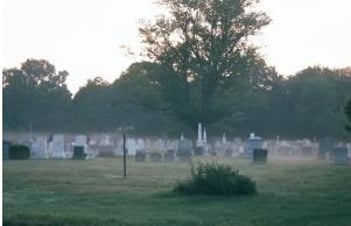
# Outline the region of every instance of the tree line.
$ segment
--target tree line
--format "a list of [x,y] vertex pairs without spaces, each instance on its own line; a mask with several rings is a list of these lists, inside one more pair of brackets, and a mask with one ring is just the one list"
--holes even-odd
[[[5,131],[27,131],[31,128],[35,131],[68,132],[113,132],[122,126],[134,126],[134,133],[142,135],[177,136],[182,132],[191,135],[195,134],[197,123],[201,121],[200,102],[197,98],[199,94],[197,80],[184,82],[172,71],[160,64],[147,62],[134,63],[113,82],[109,83],[99,77],[89,80],[73,97],[66,85],[67,71],[56,72],[56,67],[45,60],[28,59],[19,68],[3,69],[3,127]],[[333,69],[318,67],[309,67],[290,77],[281,76],[271,67],[261,65],[254,70],[261,73],[244,74],[218,87],[209,105],[217,111],[209,112],[208,118],[213,120],[205,124],[210,135],[219,136],[224,132],[233,136],[246,136],[250,132],[255,132],[264,137],[273,137],[277,136],[289,138],[316,137],[332,136],[345,139],[348,135],[345,129],[348,116],[351,122],[350,112],[351,104],[351,68]]]
[[219,135],[225,132],[234,136],[246,136],[251,131],[265,137],[320,137],[325,136],[346,137],[345,126],[349,107],[344,108],[351,95],[351,68],[333,69],[321,67],[309,67],[290,77],[279,76],[274,67],[268,66],[256,47],[248,39],[270,23],[270,18],[263,12],[253,10],[257,0],[160,0],[159,4],[163,5],[168,12],[151,22],[145,21],[140,25],[139,31],[142,41],[145,61],[133,63],[120,77],[110,84],[99,77],[90,80],[72,97],[65,84],[69,72],[63,71],[56,72],[55,66],[44,60],[29,59],[18,68],[3,69],[4,119],[4,129],[21,130],[31,127],[36,130],[97,131],[113,131],[122,126],[133,126],[135,133],[153,135],[178,136],[182,132],[186,134],[194,134],[198,122],[202,122],[206,127],[210,135]]

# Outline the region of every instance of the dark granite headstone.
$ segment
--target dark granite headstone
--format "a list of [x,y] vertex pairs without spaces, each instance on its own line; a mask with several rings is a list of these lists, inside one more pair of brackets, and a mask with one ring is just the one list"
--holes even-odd
[[140,162],[145,162],[146,156],[147,155],[143,152],[137,151],[135,157],[135,161]]
[[28,146],[19,144],[14,144],[9,147],[9,159],[14,160],[22,160],[29,159],[30,157],[30,148]]
[[162,160],[162,155],[161,154],[157,152],[152,152],[150,158],[151,156],[151,161],[154,162],[161,162]]
[[73,149],[73,155],[72,159],[78,160],[82,160],[86,158],[86,155],[84,146],[74,146]]
[[194,151],[194,155],[198,156],[202,156],[204,153],[204,147],[196,147]]
[[262,139],[259,137],[250,137],[246,142],[244,148],[244,150],[243,157],[248,158],[252,158],[253,156],[253,150],[256,149],[260,149],[262,145]]
[[302,156],[307,157],[311,157],[313,154],[312,148],[310,147],[302,147]]
[[335,165],[336,164],[347,164],[349,163],[348,154],[348,149],[345,147],[336,147],[338,148],[334,148],[333,154],[334,153],[333,157]]
[[322,139],[321,139],[319,143],[318,158],[318,159],[323,160],[325,159],[326,153],[332,153],[333,151],[334,146],[334,142],[331,138],[327,137]]
[[192,145],[190,140],[180,140],[178,146],[177,155],[181,161],[189,161],[192,155],[191,146]]
[[114,150],[114,146],[110,145],[106,146],[97,146],[97,148],[99,151],[99,157],[114,157],[115,155]]
[[174,162],[175,152],[175,150],[170,149],[169,151],[168,149],[164,157],[165,162]]
[[267,161],[268,151],[265,149],[254,149],[253,152],[253,163],[258,163],[265,164]]
[[3,160],[7,160],[10,159],[9,155],[9,151],[11,144],[11,142],[6,140],[3,140],[3,150],[2,148],[3,152]]
[[233,150],[230,148],[226,148],[225,151],[225,157],[232,157],[233,153]]

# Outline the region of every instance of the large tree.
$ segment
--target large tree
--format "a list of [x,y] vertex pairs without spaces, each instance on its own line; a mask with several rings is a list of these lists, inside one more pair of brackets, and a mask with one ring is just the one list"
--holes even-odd
[[[261,28],[269,23],[269,19],[265,13],[252,11],[253,7],[257,0],[162,0],[158,2],[168,8],[169,14],[158,17],[154,23],[144,23],[140,29],[140,33],[143,39],[145,46],[145,52],[148,57],[153,60],[167,66],[172,70],[178,74],[183,83],[185,88],[189,90],[196,85],[192,98],[188,98],[198,110],[198,119],[205,123],[213,121],[217,118],[212,117],[214,113],[213,100],[218,85],[224,82],[229,78],[248,72],[247,68],[258,58],[254,47],[247,43],[248,37],[257,33]],[[186,91],[187,94],[192,95],[192,92]]]
[[3,102],[4,124],[4,129],[15,129],[22,130],[32,126],[35,129],[54,129],[63,128],[67,119],[67,112],[69,107],[71,95],[66,86],[65,82],[68,75],[68,71],[62,71],[56,72],[56,68],[46,60],[27,59],[19,68],[3,69]]

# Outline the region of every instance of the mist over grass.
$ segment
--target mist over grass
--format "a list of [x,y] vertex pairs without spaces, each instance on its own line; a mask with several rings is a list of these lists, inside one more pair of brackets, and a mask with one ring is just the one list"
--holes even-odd
[[[251,177],[256,183],[258,195],[248,197],[226,197],[201,195],[184,197],[171,192],[178,181],[190,178],[190,165],[186,163],[153,163],[149,162],[141,163],[129,158],[128,165],[128,179],[122,179],[122,159],[115,159],[97,159],[88,161],[52,160],[5,161],[3,165],[3,216],[5,225],[268,225],[331,225],[348,226],[351,221],[351,168],[347,166],[339,166],[324,162],[313,161],[269,160],[267,165],[254,165],[249,161],[217,158],[211,159],[230,166],[240,170],[241,174]],[[208,161],[202,157],[201,161]]]

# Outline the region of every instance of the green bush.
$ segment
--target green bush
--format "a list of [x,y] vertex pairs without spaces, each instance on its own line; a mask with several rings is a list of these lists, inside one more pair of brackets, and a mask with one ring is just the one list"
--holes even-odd
[[30,150],[28,146],[16,144],[15,145],[11,145],[9,149],[9,155],[10,159],[18,160],[21,159],[29,159],[30,157]]
[[238,170],[235,170],[229,166],[224,165],[220,164],[206,163],[200,163],[196,169],[192,164],[191,170],[192,178],[184,182],[179,182],[173,191],[180,193],[187,194],[197,194],[220,195],[248,195],[256,193],[256,186],[254,182],[248,177],[239,174]]

